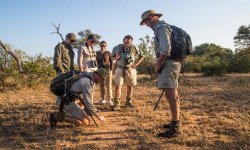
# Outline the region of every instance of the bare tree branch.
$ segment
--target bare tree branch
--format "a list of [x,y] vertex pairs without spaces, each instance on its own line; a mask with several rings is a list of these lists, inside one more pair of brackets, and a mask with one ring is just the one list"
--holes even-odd
[[53,25],[56,29],[56,32],[52,32],[49,34],[55,34],[53,33],[59,34],[62,40],[63,42],[64,40],[64,39],[62,35],[59,30],[60,26],[60,23],[57,27],[54,22]]
[[10,50],[3,44],[1,40],[0,41],[0,46],[9,54],[14,58],[17,64],[17,65],[19,72],[23,73],[21,72],[23,72],[20,59],[14,54],[16,53],[14,53]]

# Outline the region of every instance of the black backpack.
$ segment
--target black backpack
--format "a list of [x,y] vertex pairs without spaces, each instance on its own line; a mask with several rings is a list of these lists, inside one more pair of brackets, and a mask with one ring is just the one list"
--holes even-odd
[[70,71],[59,75],[52,80],[50,86],[50,91],[57,96],[62,96],[68,92],[69,92],[69,90],[72,84],[80,78],[80,72],[78,71]]
[[172,30],[171,39],[171,59],[180,60],[184,59],[187,55],[190,55],[192,48],[192,43],[190,35],[188,34],[182,29],[173,25],[169,25]]

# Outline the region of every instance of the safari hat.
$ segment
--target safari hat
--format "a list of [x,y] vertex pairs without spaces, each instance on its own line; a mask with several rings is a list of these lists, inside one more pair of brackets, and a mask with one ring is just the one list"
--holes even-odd
[[69,33],[66,35],[66,39],[67,38],[73,41],[77,41],[77,38],[75,34],[73,33]]
[[96,43],[97,42],[98,42],[97,36],[94,34],[89,34],[87,38],[87,40],[90,40]]
[[140,23],[140,25],[144,25],[146,20],[150,17],[152,16],[156,16],[160,17],[163,15],[159,13],[158,13],[154,10],[149,10],[147,11],[146,11],[142,14],[141,19],[142,19]]
[[99,70],[93,71],[99,74],[105,81],[107,77],[108,77],[109,73],[106,69],[102,68],[97,69]]

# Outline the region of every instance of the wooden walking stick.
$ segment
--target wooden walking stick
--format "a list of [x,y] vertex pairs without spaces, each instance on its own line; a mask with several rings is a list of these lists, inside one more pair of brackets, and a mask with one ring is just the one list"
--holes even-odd
[[155,111],[160,101],[162,96],[163,96],[164,90],[162,90],[162,92],[154,108],[154,112]]

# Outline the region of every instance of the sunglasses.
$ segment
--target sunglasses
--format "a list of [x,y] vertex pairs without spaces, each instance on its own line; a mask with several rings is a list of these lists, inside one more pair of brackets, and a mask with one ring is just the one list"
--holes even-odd
[[96,41],[91,40],[90,42],[93,44],[96,44]]
[[101,45],[101,47],[106,47],[106,45]]
[[74,40],[70,40],[71,43],[75,43],[77,41]]

